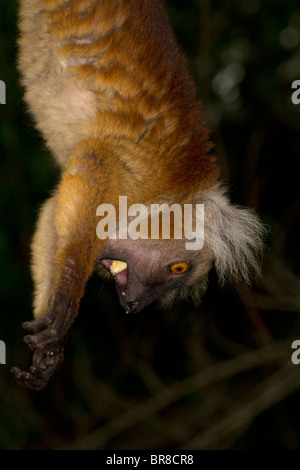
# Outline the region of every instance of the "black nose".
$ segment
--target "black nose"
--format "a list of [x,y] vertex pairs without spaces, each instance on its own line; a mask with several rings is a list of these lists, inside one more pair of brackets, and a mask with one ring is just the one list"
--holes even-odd
[[140,303],[137,301],[128,301],[126,304],[126,314],[133,314],[137,312],[138,304]]

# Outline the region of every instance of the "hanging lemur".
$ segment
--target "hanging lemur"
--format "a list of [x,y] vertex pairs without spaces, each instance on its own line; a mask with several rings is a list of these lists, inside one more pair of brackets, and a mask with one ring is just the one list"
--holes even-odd
[[[61,363],[66,335],[77,314],[86,283],[97,265],[114,278],[120,301],[128,314],[138,312],[157,298],[167,303],[178,297],[191,296],[198,301],[205,288],[207,275],[213,263],[222,283],[226,280],[248,282],[258,274],[262,245],[262,226],[252,211],[231,204],[220,180],[218,164],[212,153],[208,132],[185,59],[174,38],[162,0],[21,0],[19,23],[20,32],[18,64],[25,90],[25,98],[36,124],[62,171],[59,184],[41,209],[32,245],[32,273],[35,286],[34,301],[34,320],[24,324],[24,328],[34,332],[24,339],[33,352],[33,363],[27,373],[15,367],[12,371],[19,384],[38,390],[46,385]],[[128,205],[143,204],[148,207],[152,204],[204,205],[204,246],[198,250],[187,250],[184,238],[178,239],[172,234],[171,239],[144,237],[127,238],[118,225],[113,237],[102,239],[97,236],[97,209],[102,203],[116,207],[118,221],[119,196],[127,196]]]

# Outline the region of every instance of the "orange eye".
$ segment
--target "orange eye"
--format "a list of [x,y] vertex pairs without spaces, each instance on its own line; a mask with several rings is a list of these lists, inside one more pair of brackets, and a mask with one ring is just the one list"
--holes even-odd
[[170,266],[171,273],[172,272],[176,274],[180,274],[186,272],[189,268],[188,264],[185,262],[179,262],[181,263],[176,263]]

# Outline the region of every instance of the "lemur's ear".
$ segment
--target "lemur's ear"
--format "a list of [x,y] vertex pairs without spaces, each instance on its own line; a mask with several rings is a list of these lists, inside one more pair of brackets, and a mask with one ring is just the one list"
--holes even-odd
[[214,254],[214,259],[215,265],[219,278],[221,284],[228,280],[234,283],[241,281],[249,285],[259,276],[261,268],[261,258],[264,245],[263,240],[266,230],[257,216],[251,209],[231,204],[223,188],[221,187],[215,187],[205,195],[205,205],[206,209],[205,222],[205,241],[211,248]]

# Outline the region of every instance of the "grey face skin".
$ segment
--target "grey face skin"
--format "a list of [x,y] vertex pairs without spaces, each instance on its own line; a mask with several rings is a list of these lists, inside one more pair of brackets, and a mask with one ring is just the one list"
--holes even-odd
[[[167,292],[176,289],[182,289],[195,283],[200,278],[206,275],[212,265],[212,255],[209,249],[205,247],[198,251],[186,250],[184,240],[167,240],[159,241],[126,239],[128,240],[109,240],[100,256],[99,261],[112,275],[115,281],[120,303],[125,309],[127,313],[137,313]],[[120,265],[121,272],[114,272],[116,263],[115,259],[127,264]]]

